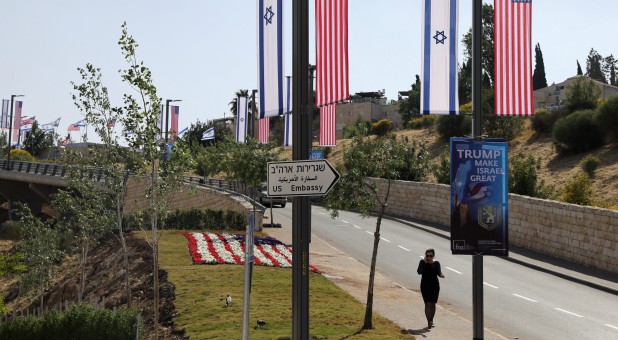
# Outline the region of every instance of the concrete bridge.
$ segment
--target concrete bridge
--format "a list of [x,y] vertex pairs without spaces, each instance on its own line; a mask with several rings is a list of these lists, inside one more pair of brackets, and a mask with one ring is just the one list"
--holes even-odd
[[[39,214],[45,205],[51,202],[51,196],[60,189],[68,186],[66,179],[69,172],[67,166],[57,164],[0,160],[0,204],[7,203],[10,212],[14,202],[21,202],[26,203],[34,214]],[[253,209],[253,200],[245,195],[237,192],[242,191],[236,183],[218,179],[209,179],[188,176],[183,178],[183,182],[180,192],[175,193],[169,198],[170,210],[178,209],[182,210],[191,208],[232,210],[244,213],[247,217]],[[144,195],[146,183],[145,179],[138,176],[128,176],[125,200],[125,211],[129,213],[137,210],[146,204]],[[105,181],[105,177],[100,169],[91,169],[90,176],[93,181],[101,183]],[[261,230],[263,218],[264,207],[258,203],[256,225],[258,230]]]

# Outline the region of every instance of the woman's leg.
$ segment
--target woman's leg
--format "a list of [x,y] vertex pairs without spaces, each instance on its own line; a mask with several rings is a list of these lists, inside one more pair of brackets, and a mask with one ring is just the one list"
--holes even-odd
[[436,303],[430,303],[430,315],[429,320],[433,327],[433,320],[435,315],[436,309]]
[[427,302],[425,304],[425,314],[428,322],[428,326],[431,327],[431,322],[432,318],[431,313],[431,303]]

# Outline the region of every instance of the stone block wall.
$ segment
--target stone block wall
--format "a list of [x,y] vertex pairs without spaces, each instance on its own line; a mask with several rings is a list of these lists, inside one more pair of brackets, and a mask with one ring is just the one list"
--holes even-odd
[[[182,191],[173,193],[170,199],[170,211],[194,208],[220,210],[232,210],[245,214],[248,224],[248,217],[252,209],[252,205],[248,202],[238,196],[216,190],[198,186],[193,186],[186,184],[182,184]],[[135,177],[130,177],[127,187],[127,193],[125,199],[125,210],[129,213],[140,209],[148,204],[145,194],[144,195],[147,181],[141,178]],[[263,214],[258,210],[256,214],[256,231],[262,231]]]
[[[551,255],[556,257],[618,274],[618,211],[576,205],[509,194],[509,243]],[[450,226],[449,185],[401,181],[395,181],[392,187],[387,214],[418,219],[443,225]],[[386,188],[386,180],[378,180],[380,187],[380,191],[384,192]]]

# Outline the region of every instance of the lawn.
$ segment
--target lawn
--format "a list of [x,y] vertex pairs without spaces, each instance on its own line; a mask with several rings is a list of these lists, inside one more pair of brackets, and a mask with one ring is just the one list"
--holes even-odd
[[[182,231],[167,231],[162,238],[160,245],[160,267],[168,271],[169,279],[176,287],[176,298],[175,303],[179,316],[175,321],[177,329],[185,328],[191,339],[239,339],[242,335],[243,275],[243,265],[193,265],[188,252],[187,239],[182,235]],[[310,338],[318,339],[415,339],[412,335],[402,333],[401,327],[374,313],[374,329],[360,332],[364,315],[365,306],[319,274],[310,273]],[[250,325],[250,339],[291,339],[292,331],[292,270],[288,268],[278,268],[259,266],[254,266],[251,296]],[[267,324],[261,329],[255,329],[257,319],[263,319]],[[226,306],[225,298],[229,294],[232,298],[231,306]]]

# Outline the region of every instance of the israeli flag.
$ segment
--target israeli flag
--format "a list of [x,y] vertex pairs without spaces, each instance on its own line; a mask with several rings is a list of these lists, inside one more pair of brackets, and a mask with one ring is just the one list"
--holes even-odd
[[459,113],[458,92],[457,57],[458,21],[458,0],[423,0],[422,50],[422,75],[421,98],[421,114],[434,114],[455,115]]
[[202,141],[205,140],[214,140],[215,138],[215,131],[213,126],[205,131],[204,132],[201,139]]
[[236,121],[236,141],[239,143],[245,143],[246,141],[247,128],[248,112],[248,98],[245,96],[237,96]]
[[181,130],[178,134],[178,137],[181,138],[182,138],[183,135],[188,131],[188,127],[185,127],[185,128]]
[[284,40],[283,27],[284,27],[283,8],[283,0],[258,0],[257,18],[258,32],[258,82],[259,104],[259,119],[263,118],[282,115],[284,112],[284,88],[283,84],[284,78],[284,48],[283,44]]

